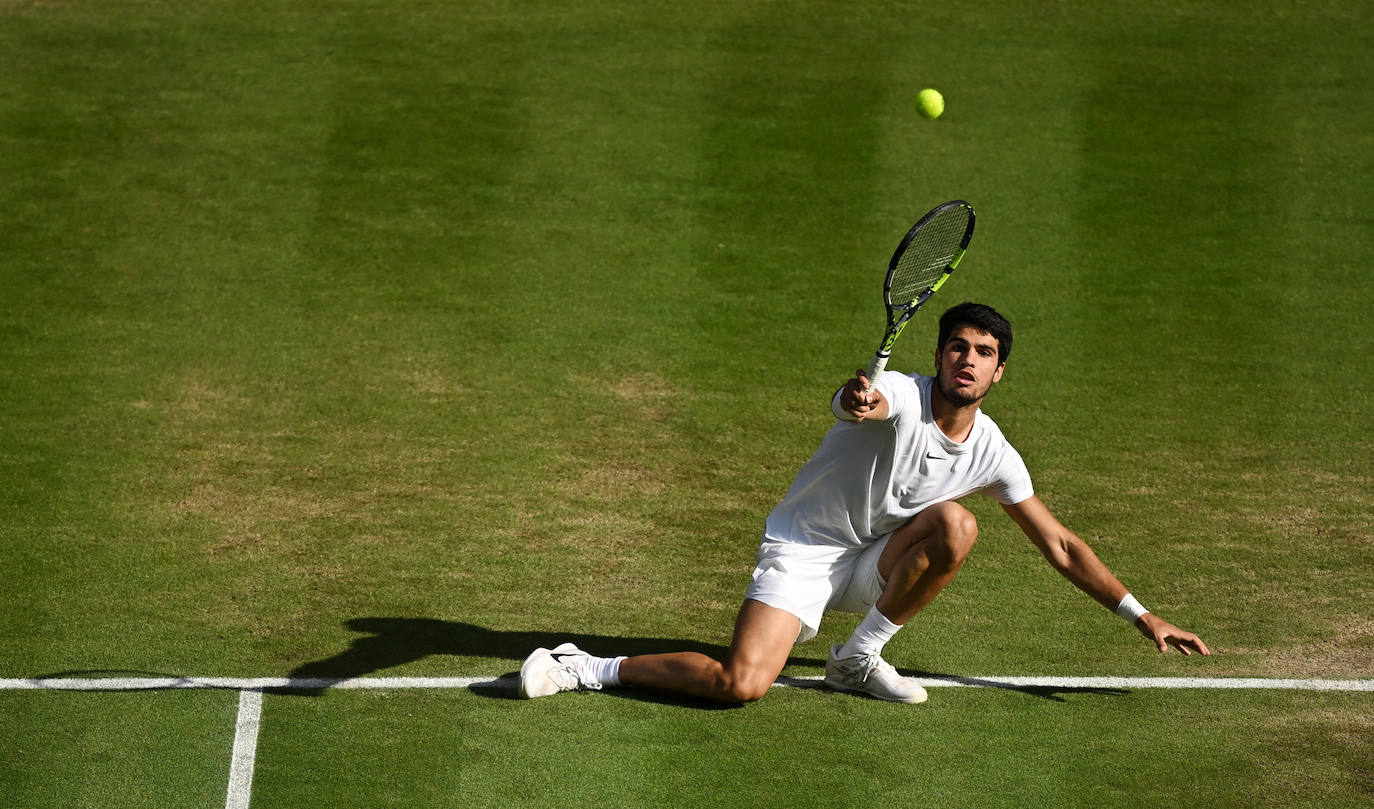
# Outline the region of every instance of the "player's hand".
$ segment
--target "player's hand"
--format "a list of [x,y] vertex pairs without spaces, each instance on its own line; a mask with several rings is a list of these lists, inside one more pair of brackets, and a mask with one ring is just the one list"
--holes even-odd
[[1137,620],[1136,625],[1143,635],[1155,643],[1159,652],[1164,653],[1172,646],[1184,655],[1190,655],[1196,652],[1205,656],[1210,655],[1210,651],[1202,640],[1193,633],[1182,630],[1152,613],[1146,613]]
[[882,402],[881,394],[877,390],[865,391],[869,386],[869,382],[866,372],[862,369],[858,369],[855,377],[848,380],[841,394],[840,401],[840,406],[861,421],[868,417],[872,417]]

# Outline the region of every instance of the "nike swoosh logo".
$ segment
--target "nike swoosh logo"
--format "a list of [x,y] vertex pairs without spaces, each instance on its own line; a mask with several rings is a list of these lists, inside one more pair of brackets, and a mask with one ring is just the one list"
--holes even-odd
[[929,459],[940,460],[948,460],[947,457],[928,452],[925,457]]

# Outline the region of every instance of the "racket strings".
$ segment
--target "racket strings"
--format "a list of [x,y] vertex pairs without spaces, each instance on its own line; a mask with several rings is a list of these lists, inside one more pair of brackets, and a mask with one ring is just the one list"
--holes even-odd
[[954,258],[959,254],[969,219],[967,209],[960,207],[949,209],[926,223],[913,238],[899,257],[893,271],[890,294],[891,303],[898,305],[913,302],[938,281]]

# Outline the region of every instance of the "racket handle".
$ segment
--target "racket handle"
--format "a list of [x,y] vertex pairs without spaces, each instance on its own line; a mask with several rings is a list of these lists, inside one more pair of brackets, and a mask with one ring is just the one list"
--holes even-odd
[[875,354],[867,372],[868,384],[864,392],[867,393],[872,391],[877,377],[884,369],[890,355],[883,352]]

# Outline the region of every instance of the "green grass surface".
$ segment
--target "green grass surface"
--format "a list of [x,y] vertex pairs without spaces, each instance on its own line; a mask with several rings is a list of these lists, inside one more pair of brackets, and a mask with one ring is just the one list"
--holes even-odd
[[[340,787],[368,806],[436,805],[449,801],[471,806],[679,805],[717,807],[734,795],[753,806],[850,805],[881,802],[899,794],[943,806],[1252,806],[1282,803],[1296,792],[1323,806],[1360,806],[1360,783],[1350,773],[1363,767],[1371,750],[1367,720],[1332,724],[1326,711],[1361,710],[1368,697],[1229,696],[1162,692],[1132,694],[965,692],[949,688],[921,711],[813,691],[784,690],[747,709],[709,711],[595,694],[529,704],[512,716],[510,703],[466,695],[334,695],[322,700],[274,698],[267,705],[274,739],[265,746],[255,794],[266,806],[328,806]],[[328,750],[313,741],[321,731],[355,741],[347,750]],[[415,772],[415,784],[397,783],[388,773]],[[512,762],[540,762],[536,768],[510,766]],[[1123,734],[1123,721],[1137,730]]]
[[[1085,3],[925,6],[476,3],[97,2],[0,2],[0,568],[0,678],[101,669],[252,677],[314,672],[494,676],[513,670],[532,644],[574,635],[601,652],[725,644],[764,518],[829,425],[828,396],[880,338],[879,273],[912,218],[948,197],[975,203],[979,231],[960,270],[932,305],[985,299],[1013,320],[1017,349],[986,407],[1026,458],[1040,494],[1152,609],[1199,633],[1218,654],[1206,660],[1163,657],[1052,573],[994,505],[980,501],[981,541],[955,584],[888,648],[897,666],[934,673],[1368,677],[1374,666],[1369,492],[1374,483],[1371,245],[1371,14],[1361,3],[1168,3],[1141,10]],[[1354,806],[1369,798],[1367,696],[1075,695],[1066,703],[993,692],[942,692],[916,713],[790,690],[742,711],[716,712],[599,696],[523,704],[459,694],[267,698],[257,805],[328,805],[351,789],[375,805],[428,806],[459,790],[469,805],[519,805],[561,773],[586,797],[628,783],[632,797],[733,794],[739,774],[815,772],[770,783],[779,806],[863,769],[869,742],[883,742],[866,800],[931,783],[908,759],[938,749],[938,792],[948,805],[1032,803],[1168,805],[1200,788],[1201,805]],[[221,794],[228,738],[202,742],[208,725],[232,732],[228,695],[46,695],[0,694],[6,763],[0,790],[34,806],[191,804]],[[142,725],[198,741],[166,752],[172,772],[140,781],[95,760],[136,743]],[[899,342],[892,368],[928,370],[935,318],[921,315]],[[808,674],[849,623],[830,620],[788,673]],[[934,123],[915,116],[914,93],[927,85],[944,91],[948,112]],[[1126,744],[1143,733],[1180,768],[1153,769]],[[1293,747],[1258,749],[1254,728],[1302,727]],[[548,732],[558,725],[595,728],[590,747]]]
[[6,754],[0,757],[0,784],[4,784],[5,804],[16,807],[84,807],[90,808],[223,805],[237,698],[226,692],[149,692],[133,694],[77,694],[29,691],[0,693],[0,742]]
[[[1368,806],[1370,745],[1369,695],[1235,692],[941,689],[919,710],[813,690],[782,689],[748,708],[714,710],[642,699],[631,693],[582,694],[525,704],[475,691],[335,692],[322,697],[266,696],[253,790],[254,807],[568,806],[721,806],[845,806],[889,800],[893,794],[951,807],[1095,806]],[[7,757],[4,772],[31,806],[96,806],[216,805],[225,776],[230,739],[232,692],[166,692],[159,694],[6,694],[10,708],[50,722],[44,735],[1,739],[20,755]],[[51,773],[75,768],[87,774],[87,787],[64,794],[55,792]]]

